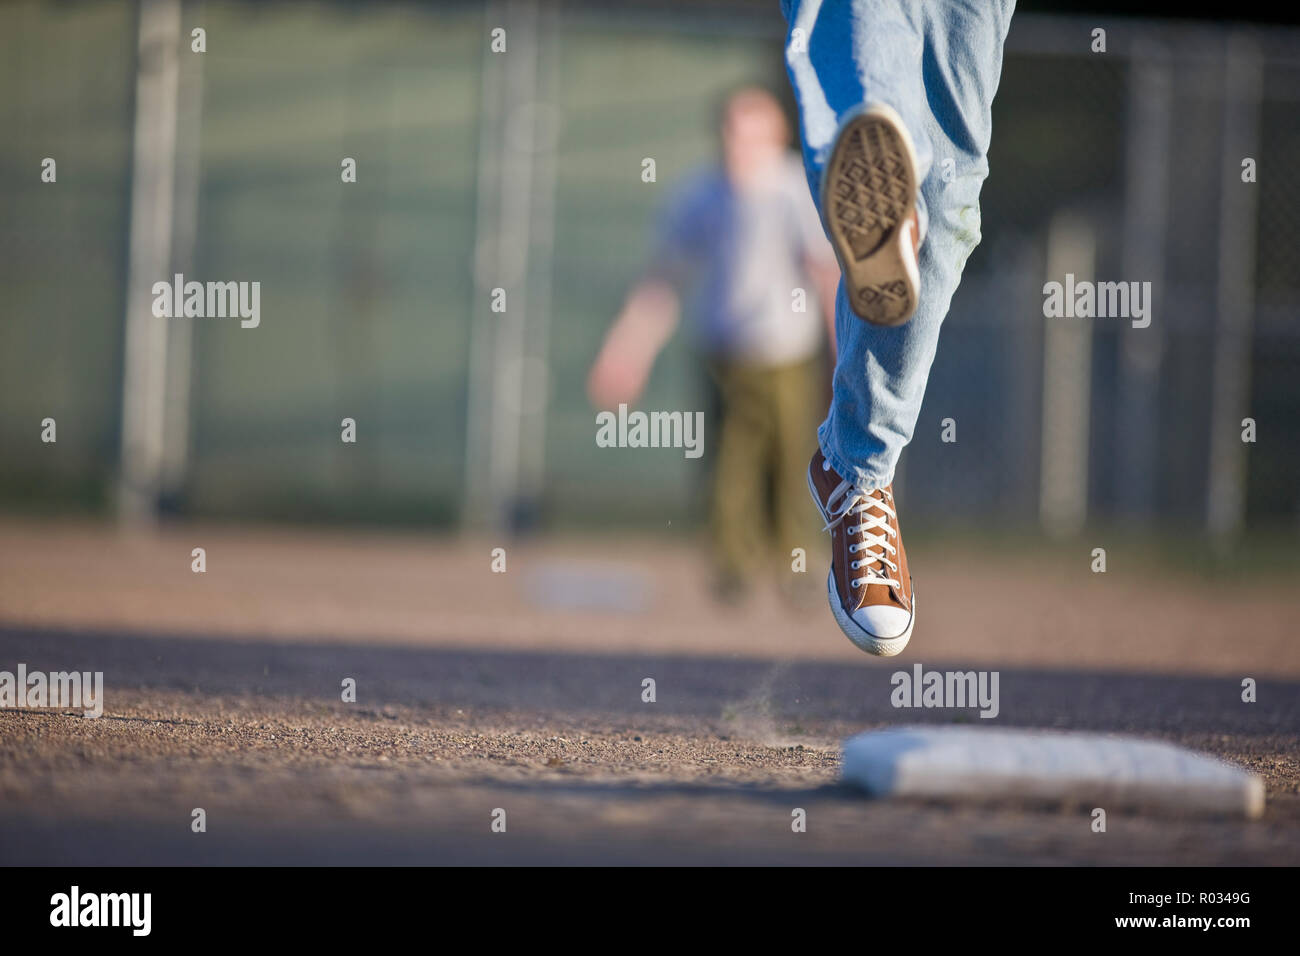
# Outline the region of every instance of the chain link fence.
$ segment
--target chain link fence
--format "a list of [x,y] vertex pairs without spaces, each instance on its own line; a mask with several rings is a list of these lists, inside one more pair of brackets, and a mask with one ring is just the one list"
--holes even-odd
[[[158,475],[149,495],[165,513],[458,526],[462,523],[687,527],[703,514],[703,463],[668,451],[616,454],[598,448],[582,381],[605,328],[644,261],[653,213],[669,190],[714,153],[714,107],[721,92],[745,80],[783,87],[778,13],[558,5],[518,1],[483,5],[175,3],[176,71],[169,82],[139,38],[152,3],[9,3],[1,7],[0,178],[0,505],[9,511],[114,510],[130,441],[122,423],[133,190],[140,132],[134,107],[142,82],[171,83],[176,106],[166,270],[202,280],[260,280],[262,322],[256,330],[213,319],[168,320]],[[995,111],[990,177],[983,192],[983,234],[946,323],[924,406],[898,478],[907,509],[944,527],[997,521],[1068,532],[1093,519],[1222,532],[1297,523],[1300,507],[1300,187],[1291,173],[1300,154],[1300,40],[1295,32],[1194,24],[1020,16],[1013,25]],[[1151,323],[1045,318],[1043,285],[1068,271],[1100,281],[1151,282]],[[681,334],[658,362],[645,407],[707,409],[703,370]],[[44,418],[57,419],[58,443],[39,441]],[[343,418],[357,421],[357,444],[339,441]],[[43,159],[57,160],[57,182],[41,182]],[[491,308],[494,289],[507,294],[507,319]],[[206,52],[190,50],[193,28],[206,30]],[[656,159],[656,182],[641,181],[644,158]],[[1241,419],[1255,420],[1255,442],[1243,443]],[[489,45],[498,26],[508,38],[504,55]],[[945,418],[956,421],[956,443],[941,440]],[[340,178],[345,159],[356,160],[356,183]],[[1094,29],[1106,30],[1106,52],[1092,50]]]

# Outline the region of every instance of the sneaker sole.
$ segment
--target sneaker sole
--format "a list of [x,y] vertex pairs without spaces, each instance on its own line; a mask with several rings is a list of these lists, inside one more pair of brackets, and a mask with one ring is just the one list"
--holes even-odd
[[[885,638],[872,634],[855,621],[844,609],[836,587],[833,562],[827,580],[828,603],[838,626],[848,639],[861,650],[872,655],[886,657],[895,656],[902,652],[910,641],[916,618],[916,607],[915,588],[912,589],[909,623],[903,634],[890,638]],[[809,490],[815,506],[825,522],[830,520],[821,503],[813,484],[811,472],[806,477]]]
[[873,635],[851,618],[843,608],[835,584],[833,567],[828,573],[828,599],[834,617],[841,630],[856,647],[875,656],[887,657],[896,656],[904,650],[909,642],[913,631],[916,615],[916,603],[914,590],[911,602],[912,606],[908,625],[903,634],[892,638],[883,638]]
[[911,249],[910,220],[915,210],[918,185],[917,160],[909,133],[896,112],[888,106],[875,105],[847,121],[838,134],[822,182],[822,208],[826,226],[844,278],[850,306],[856,315],[874,324],[891,327],[906,323],[916,310],[919,293],[919,271]]

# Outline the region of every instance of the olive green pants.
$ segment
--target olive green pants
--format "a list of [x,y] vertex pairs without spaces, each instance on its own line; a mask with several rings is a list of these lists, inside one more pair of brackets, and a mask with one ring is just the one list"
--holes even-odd
[[821,543],[821,521],[807,491],[806,470],[817,445],[816,429],[827,411],[824,360],[820,355],[796,364],[768,367],[712,359],[710,369],[720,400],[721,425],[713,478],[711,517],[715,561],[723,583],[745,584],[756,570],[778,564],[788,575],[798,558],[797,547],[805,556]]

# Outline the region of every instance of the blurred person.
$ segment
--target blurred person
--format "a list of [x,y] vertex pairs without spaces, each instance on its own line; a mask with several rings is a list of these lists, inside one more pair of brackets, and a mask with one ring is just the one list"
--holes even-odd
[[1015,0],[781,0],[787,24],[786,60],[797,101],[806,175],[842,270],[835,308],[836,357],[829,414],[818,430],[818,448],[808,468],[808,486],[831,534],[832,562],[827,581],[828,600],[839,627],[861,650],[885,656],[901,653],[912,635],[916,614],[915,589],[901,538],[892,484],[900,453],[912,438],[943,321],[966,261],[980,239],[979,191],[988,172],[992,101],[999,82],[1004,44]]
[[826,403],[824,349],[833,325],[838,268],[808,190],[786,117],[773,93],[751,85],[727,95],[721,111],[721,160],[693,174],[666,202],[648,268],[629,293],[591,368],[587,388],[593,404],[606,409],[638,401],[656,358],[678,325],[683,295],[690,284],[698,286],[688,308],[697,347],[705,357],[720,400],[721,421],[711,492],[711,521],[717,592],[723,599],[739,599],[766,555],[788,563],[794,547],[806,547],[817,533],[816,512],[807,505],[803,468]]

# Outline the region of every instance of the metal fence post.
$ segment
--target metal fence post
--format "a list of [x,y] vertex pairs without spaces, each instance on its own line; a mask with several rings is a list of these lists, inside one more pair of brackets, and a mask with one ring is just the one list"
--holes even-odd
[[165,422],[168,320],[152,315],[152,285],[168,277],[171,262],[178,85],[178,64],[181,23],[180,0],[140,0],[128,266],[122,406],[121,475],[118,497],[119,516],[126,521],[149,521],[155,516],[162,481]]
[[[1173,112],[1173,76],[1166,48],[1142,36],[1130,52],[1123,233],[1122,240],[1123,281],[1150,281],[1157,301],[1163,302],[1168,207],[1171,119]],[[1165,340],[1165,316],[1158,316],[1144,329],[1125,323],[1120,332],[1116,467],[1116,499],[1119,512],[1129,519],[1148,519],[1153,511],[1159,443],[1159,387]]]
[[1253,40],[1247,35],[1237,31],[1228,36],[1224,68],[1223,126],[1221,162],[1218,275],[1210,424],[1207,530],[1216,541],[1225,542],[1241,531],[1245,515],[1246,445],[1240,440],[1241,421],[1248,407],[1254,310],[1257,210],[1257,186],[1241,182],[1241,160],[1257,155],[1262,73],[1260,54]]
[[[1086,519],[1088,496],[1093,322],[1092,318],[1046,318],[1044,346],[1040,503],[1040,518],[1045,531],[1053,537],[1068,537],[1082,531]],[[1053,217],[1048,235],[1047,279],[1061,283],[1069,272],[1079,281],[1092,281],[1095,273],[1096,237],[1090,222],[1076,214],[1062,211]]]
[[[547,336],[554,202],[557,111],[550,108],[556,80],[547,61],[557,41],[553,9],[542,10],[536,0],[515,0],[487,7],[487,28],[506,27],[506,53],[488,54],[483,75],[475,259],[476,300],[472,330],[465,491],[467,524],[500,528],[513,526],[521,507],[537,496],[542,475]],[[501,313],[487,310],[494,288],[506,291],[506,308]]]

